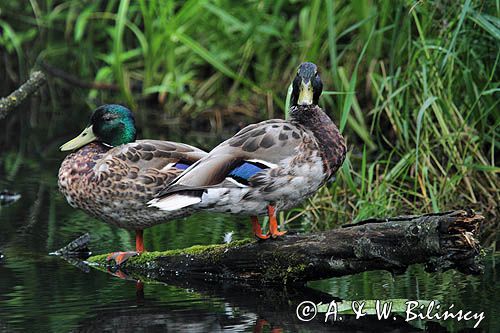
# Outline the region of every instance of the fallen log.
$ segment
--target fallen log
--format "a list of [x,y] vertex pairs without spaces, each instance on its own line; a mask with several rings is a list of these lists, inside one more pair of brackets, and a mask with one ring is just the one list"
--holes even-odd
[[27,98],[35,92],[46,82],[46,78],[44,74],[40,71],[35,71],[30,74],[29,79],[17,89],[8,96],[0,99],[0,119],[4,118],[11,110],[18,106]]
[[[285,284],[302,284],[308,281],[358,273],[370,270],[386,270],[396,273],[403,273],[408,266],[415,264],[425,264],[428,271],[456,269],[466,274],[479,274],[482,269],[480,262],[480,246],[475,237],[483,217],[471,211],[456,211],[416,216],[401,216],[393,218],[367,220],[341,228],[318,233],[298,235],[287,235],[282,239],[274,241],[270,240],[262,242],[246,240],[221,245],[197,246],[181,250],[173,250],[161,252],[147,252],[139,256],[130,258],[119,270],[134,276],[142,276],[147,279],[163,280],[169,276],[196,278],[207,280],[231,279],[246,283]],[[89,257],[88,262],[105,267],[107,254]]]

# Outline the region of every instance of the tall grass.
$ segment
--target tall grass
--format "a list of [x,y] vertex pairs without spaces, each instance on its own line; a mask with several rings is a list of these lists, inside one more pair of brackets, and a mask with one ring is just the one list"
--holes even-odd
[[[235,104],[259,112],[249,114],[248,122],[284,114],[286,110],[285,95],[296,66],[303,60],[315,61],[320,67],[326,90],[321,102],[344,132],[349,144],[348,159],[340,171],[336,182],[320,191],[305,207],[292,211],[288,219],[299,214],[315,228],[326,228],[333,222],[407,212],[427,212],[472,205],[496,218],[500,201],[498,155],[500,128],[498,65],[500,58],[500,6],[498,1],[373,1],[274,1],[268,0],[235,2],[227,0],[183,1],[166,0],[108,1],[47,0],[30,2],[4,1],[0,8],[1,43],[8,54],[17,56],[18,69],[23,76],[39,60],[54,64],[85,79],[119,84],[122,100],[135,107],[144,98],[153,99],[170,114],[194,117],[205,111],[225,109],[232,111]],[[118,98],[102,91],[93,90],[88,93],[89,100],[105,101]]]
[[[383,4],[370,24],[376,38],[367,37],[359,56],[366,50],[364,86],[357,85],[357,94],[345,97],[340,103],[342,111],[340,121],[341,130],[346,118],[352,120],[348,126],[363,142],[362,146],[353,144],[348,160],[343,166],[339,182],[317,194],[303,213],[312,217],[314,221],[325,221],[332,212],[348,220],[353,215],[360,219],[375,215],[437,211],[445,209],[472,206],[490,215],[494,229],[498,227],[498,209],[500,201],[498,155],[500,126],[498,69],[500,40],[498,34],[499,20],[482,12],[488,9],[466,0],[462,6],[439,7],[437,2],[424,5],[418,4],[394,16],[397,20],[392,23],[386,15],[388,10]],[[355,67],[350,80],[340,77],[345,89],[352,89],[357,74],[363,73]],[[367,57],[384,51],[381,58],[372,59],[366,67]],[[492,24],[477,24],[477,16]],[[346,134],[352,145],[352,132]],[[489,9],[498,12],[498,7]],[[379,23],[388,24],[380,28]]]

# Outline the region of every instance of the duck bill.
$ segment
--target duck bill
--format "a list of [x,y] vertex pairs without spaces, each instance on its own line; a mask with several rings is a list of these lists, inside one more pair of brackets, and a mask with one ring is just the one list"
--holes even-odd
[[303,81],[301,81],[301,85],[300,87],[298,101],[297,105],[312,105],[313,103],[313,91],[311,81],[310,81],[306,83]]
[[96,140],[97,138],[94,133],[93,130],[92,125],[83,130],[78,136],[71,140],[61,146],[60,145],[60,150],[63,151],[67,151],[77,149],[83,146]]

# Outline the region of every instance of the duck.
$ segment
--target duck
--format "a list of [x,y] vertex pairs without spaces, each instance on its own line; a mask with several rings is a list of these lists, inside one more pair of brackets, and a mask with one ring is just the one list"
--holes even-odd
[[151,208],[147,204],[161,190],[191,165],[207,154],[202,150],[183,143],[147,139],[143,140],[136,140],[137,130],[133,113],[127,107],[117,104],[106,104],[95,109],[91,115],[89,123],[79,135],[61,146],[60,151],[72,151],[63,161],[58,172],[58,186],[69,205],[82,210],[88,214],[109,224],[135,232],[135,251],[124,251],[111,253],[108,257],[108,263],[113,261],[119,266],[129,258],[144,252],[143,232],[146,228],[188,215],[193,211],[189,208],[170,212]]
[[[335,174],[345,160],[347,150],[345,140],[332,120],[318,104],[323,87],[317,66],[309,61],[299,66],[292,84],[291,106],[288,120],[274,119],[252,124],[242,129],[232,137],[218,145],[204,157],[185,170],[176,180],[165,186],[148,204],[161,210],[173,212],[191,207],[203,210],[250,216],[253,234],[259,239],[278,238],[287,233],[278,229],[277,212],[295,207],[314,194],[323,185],[334,178]],[[258,219],[258,215],[269,215],[269,231],[264,235]]]

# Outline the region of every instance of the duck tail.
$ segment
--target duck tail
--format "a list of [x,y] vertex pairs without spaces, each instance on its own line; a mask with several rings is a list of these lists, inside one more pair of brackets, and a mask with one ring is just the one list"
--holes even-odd
[[148,202],[148,207],[156,207],[161,210],[168,211],[174,211],[180,209],[200,203],[203,191],[183,191],[168,195],[163,197],[155,198]]

